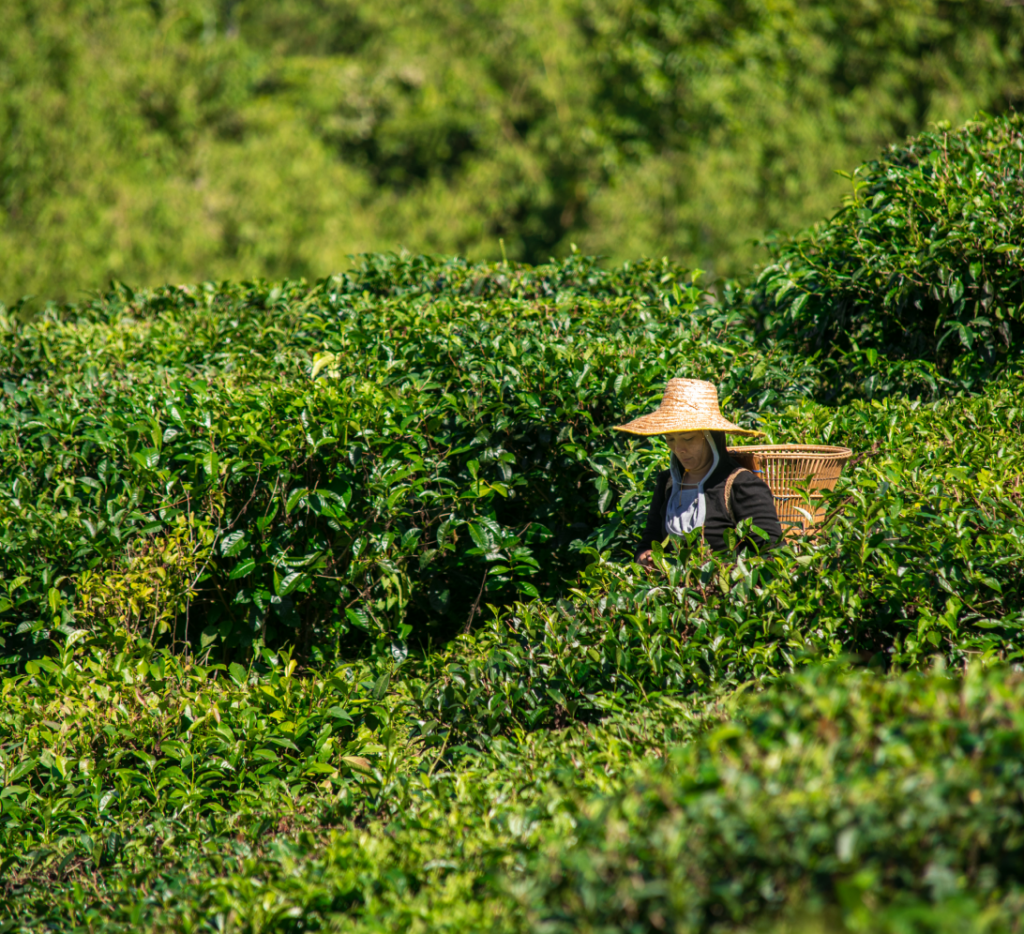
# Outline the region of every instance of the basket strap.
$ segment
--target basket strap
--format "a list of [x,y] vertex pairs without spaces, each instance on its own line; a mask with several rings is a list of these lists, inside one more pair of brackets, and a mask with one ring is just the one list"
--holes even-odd
[[732,503],[732,489],[735,479],[740,472],[750,472],[744,467],[738,467],[730,473],[725,482],[724,497],[726,508],[734,527],[737,523]]

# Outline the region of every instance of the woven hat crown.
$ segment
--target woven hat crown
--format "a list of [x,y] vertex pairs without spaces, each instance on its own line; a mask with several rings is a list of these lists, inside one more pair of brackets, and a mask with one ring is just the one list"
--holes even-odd
[[742,428],[723,417],[719,409],[718,394],[715,385],[709,381],[681,378],[673,378],[668,381],[659,409],[616,428],[621,431],[646,436],[668,433],[701,430],[723,431],[739,435],[754,436],[762,433]]

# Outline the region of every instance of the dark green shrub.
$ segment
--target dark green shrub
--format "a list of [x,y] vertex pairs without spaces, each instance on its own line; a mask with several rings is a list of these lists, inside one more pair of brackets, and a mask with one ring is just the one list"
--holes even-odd
[[171,638],[224,647],[224,661],[259,637],[268,644],[295,643],[307,654],[335,654],[365,643],[428,645],[469,626],[483,605],[563,592],[582,563],[572,544],[600,525],[613,500],[609,470],[644,473],[652,465],[608,430],[634,407],[653,404],[670,374],[712,377],[744,419],[810,392],[815,371],[798,360],[756,350],[735,316],[710,305],[668,265],[649,264],[608,273],[579,258],[535,270],[413,258],[369,257],[359,272],[318,283],[167,288],[137,295],[123,288],[102,301],[58,310],[26,324],[4,318],[0,407],[0,554],[6,594],[0,624],[11,662],[37,652],[55,626],[71,627],[77,575],[121,567],[128,541],[159,533],[189,512],[216,536],[192,604],[171,630]]
[[937,391],[937,377],[951,377],[967,384],[1019,355],[1024,334],[1024,214],[1019,210],[1024,194],[1024,117],[1015,114],[972,122],[957,130],[937,129],[890,148],[882,157],[859,167],[851,176],[854,192],[840,212],[813,231],[772,245],[772,259],[748,294],[764,331],[810,352],[817,351],[837,361],[833,391],[872,377],[889,361],[922,360],[935,364],[935,371],[920,370],[907,373],[903,382]]
[[832,910],[836,929],[905,930],[962,930],[984,905],[996,930],[1010,930],[1024,900],[1018,866],[1024,858],[1024,822],[1020,674],[993,678],[908,677],[893,682],[865,674],[835,682],[820,677],[794,680],[761,696],[737,698],[737,716],[689,746],[674,751],[608,796],[596,796],[572,808],[572,842],[554,834],[527,871],[535,886],[524,898],[535,928],[556,931],[705,931],[749,925],[783,909]]

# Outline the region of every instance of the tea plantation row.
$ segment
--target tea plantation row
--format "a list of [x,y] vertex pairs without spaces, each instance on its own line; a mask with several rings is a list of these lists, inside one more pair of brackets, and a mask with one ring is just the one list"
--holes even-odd
[[[84,573],[100,617],[215,650],[222,661],[243,660],[254,636],[271,645],[292,642],[313,658],[332,658],[368,643],[434,645],[473,623],[483,605],[537,595],[559,597],[583,563],[580,544],[614,545],[622,556],[657,457],[608,429],[657,401],[668,373],[715,380],[726,411],[768,430],[768,441],[817,441],[817,426],[769,416],[834,386],[810,360],[753,336],[739,312],[711,302],[664,264],[604,274],[581,260],[539,271],[468,267],[420,260],[397,263],[391,288],[380,286],[379,259],[367,263],[362,278],[340,277],[317,284],[162,290],[138,297],[121,290],[94,304],[24,324],[1,315],[3,395],[0,399],[0,551],[6,597],[0,627],[8,664],[38,655],[54,627],[70,628]],[[168,581],[153,577],[163,558],[131,552],[141,536],[163,555],[174,537],[179,558]],[[156,591],[173,611],[142,621],[127,591]],[[864,436],[832,427],[831,440],[861,448]],[[928,361],[890,365],[914,382]],[[504,291],[485,302],[472,295],[494,279]],[[401,283],[414,274],[436,285],[418,290]]]
[[[22,324],[7,316],[2,351],[0,542],[12,607],[0,632],[11,663],[33,656],[56,624],[68,626],[80,575],[115,573],[121,582],[152,573],[140,555],[125,578],[125,548],[140,535],[166,536],[185,515],[195,524],[181,548],[192,556],[163,588],[183,607],[176,620],[157,620],[157,632],[216,646],[223,661],[241,659],[255,635],[271,645],[292,641],[313,657],[334,657],[370,640],[435,644],[466,626],[482,604],[507,602],[518,595],[559,595],[582,563],[575,546],[604,521],[620,474],[642,479],[654,459],[609,434],[608,428],[660,394],[666,372],[683,372],[720,381],[725,403],[750,422],[759,407],[792,401],[810,392],[815,371],[787,355],[754,348],[737,315],[710,305],[677,271],[658,265],[608,275],[576,261],[546,272],[476,270],[517,284],[507,296],[483,301],[459,284],[460,267],[426,266],[444,285],[439,292],[376,288],[372,262],[363,281],[162,291],[134,297],[122,291],[91,307]],[[126,596],[112,594],[104,605],[126,622]],[[533,298],[551,284],[555,298]],[[408,263],[421,276],[426,260]],[[412,274],[400,263],[394,279]]]
[[[1021,658],[1024,647],[1024,422],[1018,345],[1020,262],[1013,219],[987,194],[993,177],[1015,182],[1021,138],[1014,118],[917,141],[863,172],[873,188],[812,235],[789,242],[759,281],[714,298],[668,262],[606,270],[579,256],[538,269],[416,257],[366,257],[354,271],[315,283],[226,283],[109,294],[23,322],[18,308],[0,311],[0,931],[765,931],[1019,931],[1024,907]],[[669,376],[714,380],[726,413],[777,441],[846,444],[856,453],[828,502],[830,521],[820,535],[742,558],[708,555],[696,538],[657,553],[653,572],[628,561],[663,449],[615,434],[613,426],[656,404]],[[913,260],[943,287],[918,293],[912,275],[896,288],[892,264],[926,215],[938,246]],[[968,202],[1010,231],[998,242],[976,238]],[[923,196],[941,182],[943,207]]]
[[[110,625],[55,638],[64,648],[4,681],[0,739],[3,774],[2,868],[11,930],[309,930],[342,928],[700,930],[788,917],[876,930],[1012,930],[1022,899],[1013,870],[1021,846],[1019,666],[1022,628],[1021,409],[1012,379],[981,395],[925,404],[896,399],[831,409],[806,401],[764,420],[838,442],[858,438],[863,455],[834,495],[840,511],[821,539],[738,562],[685,553],[651,576],[591,550],[591,562],[557,603],[538,599],[488,611],[486,623],[437,652],[406,654],[396,642],[364,661],[304,672],[286,655],[260,647],[248,665],[197,664]],[[896,674],[939,655],[968,674]],[[621,536],[631,509],[615,506],[601,535]],[[842,673],[852,653],[872,668],[862,676]],[[625,471],[610,488],[621,504],[631,481]],[[760,700],[756,685],[782,680]]]
[[[4,791],[5,931],[288,931],[351,930],[548,931],[768,929],[769,920],[799,922],[796,930],[1014,931],[1024,902],[1018,867],[1024,855],[1021,676],[975,666],[965,675],[820,672],[785,678],[762,695],[753,689],[687,703],[655,695],[590,727],[496,737],[473,748],[430,749],[410,737],[419,704],[395,681],[386,695],[351,671],[300,679],[283,660],[267,656],[259,669],[219,681],[162,656],[140,653],[106,674],[74,661],[4,686],[4,746],[19,742],[36,754]],[[331,741],[332,718],[344,735],[355,720],[362,745]],[[352,720],[325,706],[336,691],[352,712]]]

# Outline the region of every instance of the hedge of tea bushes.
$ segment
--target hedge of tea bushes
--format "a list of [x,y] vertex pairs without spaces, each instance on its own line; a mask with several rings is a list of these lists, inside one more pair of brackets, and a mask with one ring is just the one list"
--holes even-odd
[[370,770],[369,754],[386,770],[385,748],[369,727],[389,720],[388,677],[378,678],[363,665],[349,665],[312,677],[300,674],[290,652],[279,655],[264,648],[250,666],[197,664],[142,640],[114,654],[101,640],[81,633],[66,642],[57,655],[27,662],[25,673],[4,680],[0,689],[0,771],[2,778],[0,849],[5,855],[4,871],[56,865],[63,859],[90,859],[98,869],[116,862],[124,840],[110,838],[114,826],[120,838],[134,835],[126,829],[154,818],[199,821],[220,815],[259,811],[271,800],[278,814],[302,807],[325,788],[343,788],[353,775]]
[[[586,297],[491,299],[459,294],[353,295],[351,308],[289,298],[278,311],[292,317],[249,356],[232,351],[219,305],[63,321],[56,315],[8,330],[3,446],[19,473],[5,480],[5,524],[3,598],[10,666],[3,684],[0,920],[7,930],[361,930],[742,929],[822,916],[824,925],[1012,930],[1022,893],[998,855],[1016,856],[1022,581],[1022,408],[1015,378],[993,380],[982,393],[927,401],[892,396],[827,408],[810,400],[820,383],[813,366],[746,343],[741,323],[677,284],[657,301]],[[757,419],[771,439],[847,444],[857,451],[830,503],[837,513],[823,536],[737,561],[669,550],[652,576],[627,563],[662,451],[599,431],[621,397],[628,417],[658,401],[666,371],[700,360],[712,379],[738,379],[729,409]],[[293,562],[321,542],[325,551],[394,514],[424,534],[404,540],[379,529],[361,572]],[[442,624],[424,584],[450,559],[489,572],[486,590],[467,572],[463,612]],[[530,542],[531,510],[566,508],[571,496],[592,504],[592,526]],[[341,616],[351,631],[302,629],[321,593],[357,596]],[[407,419],[401,390],[437,404],[447,419],[433,436],[420,430],[434,409]],[[453,548],[420,565],[421,540],[448,520]],[[488,458],[479,425],[488,416],[517,444]],[[233,618],[223,633],[208,622],[215,593],[230,587]],[[235,298],[240,326],[259,330],[267,308]],[[261,642],[297,642],[306,671]],[[936,656],[969,675],[913,674]],[[541,447],[542,416],[572,429]],[[468,633],[439,646],[440,635],[462,630],[477,596],[481,612]],[[438,641],[421,647],[401,628],[420,622]],[[519,576],[500,552],[531,546]],[[242,602],[261,564],[267,593]],[[318,653],[363,657],[342,665],[316,661]],[[70,357],[52,352],[62,339],[81,342]],[[316,484],[331,469],[350,486]],[[180,655],[186,625],[197,659]],[[616,389],[600,367],[627,375]],[[292,572],[309,578],[285,593]],[[558,382],[567,368],[580,386]]]
[[850,177],[854,191],[837,214],[812,230],[772,244],[772,256],[746,294],[761,328],[810,352],[818,351],[834,362],[828,369],[839,391],[855,370],[853,383],[877,379],[889,360],[924,362],[913,381],[918,392],[935,392],[942,377],[974,389],[1007,362],[1019,358],[1024,328],[1024,219],[1018,207],[1024,187],[1024,117],[1013,113],[997,118],[982,117],[954,130],[940,125],[884,152],[879,158],[858,167]]
[[[1024,414],[1013,350],[993,356],[950,323],[964,308],[918,308],[948,339],[917,358],[901,343],[888,358],[860,334],[824,360],[801,356],[805,334],[754,333],[735,289],[716,302],[667,262],[608,271],[579,256],[538,269],[415,257],[367,257],[355,272],[314,283],[228,283],[111,293],[22,322],[16,309],[0,314],[0,621],[5,667],[0,693],[0,932],[423,930],[480,931],[1013,931],[1024,911],[1020,683],[1024,594]],[[673,375],[707,377],[718,384],[725,411],[777,441],[844,443],[856,452],[828,503],[831,521],[820,535],[740,557],[707,555],[697,539],[658,553],[652,573],[628,561],[664,450],[610,429],[655,404]],[[974,355],[952,363],[942,355],[958,336]]]
[[[165,536],[186,515],[207,547],[179,612],[146,633],[217,649],[226,663],[258,637],[266,644],[293,643],[306,655],[332,657],[357,645],[427,645],[472,625],[485,604],[563,592],[582,562],[572,544],[592,533],[612,504],[614,474],[645,475],[654,465],[645,447],[627,444],[609,428],[657,402],[668,373],[714,379],[727,409],[746,423],[811,391],[814,365],[753,345],[737,314],[708,303],[677,269],[657,264],[605,274],[578,258],[540,270],[377,258],[368,260],[360,274],[313,284],[210,286],[135,294],[125,290],[24,323],[3,317],[0,413],[0,554],[3,568],[0,625],[8,664],[40,653],[54,629],[73,630],[82,574],[142,582],[146,574],[126,556],[133,540]],[[104,619],[116,630],[143,626],[115,608]]]
[[797,666],[833,659],[854,660],[880,669],[918,667],[938,653],[958,665],[975,658],[1020,663],[1024,649],[1024,453],[1020,430],[1024,415],[1015,378],[996,382],[985,396],[928,404],[895,399],[861,403],[838,410],[806,404],[765,420],[777,434],[809,435],[862,451],[828,498],[831,521],[820,536],[733,561],[706,555],[698,540],[666,553],[656,573],[646,573],[616,555],[639,520],[633,505],[644,498],[626,475],[617,475],[613,515],[582,550],[591,562],[564,600],[525,602],[494,611],[487,622],[432,661],[434,678],[420,696],[425,731],[473,740],[499,732],[599,718],[616,705],[640,704],[652,691],[676,696],[710,691],[749,680],[773,679]]
[[[1024,903],[1018,867],[1024,840],[1020,673],[973,666],[964,674],[938,669],[893,677],[877,672],[805,671],[761,692],[751,683],[742,691],[689,702],[654,696],[593,726],[492,738],[471,752],[404,746],[392,757],[367,752],[379,765],[291,793],[283,781],[276,795],[239,798],[236,807],[216,814],[195,799],[215,799],[221,785],[196,784],[193,808],[170,808],[166,801],[139,797],[130,813],[99,799],[100,820],[75,829],[75,813],[58,799],[37,804],[44,828],[27,831],[45,839],[19,849],[26,824],[8,830],[0,919],[5,931],[230,931],[421,930],[480,931],[620,930],[639,931],[847,930],[1012,931]],[[237,730],[267,681],[254,677],[231,689],[242,713],[221,704],[223,720]],[[291,704],[320,689],[296,678]],[[80,703],[80,686],[69,684],[63,702]],[[388,688],[399,700],[405,692],[400,680]]]
[[968,930],[990,924],[994,930],[1013,930],[1024,902],[1018,863],[1024,856],[1020,711],[1020,674],[957,681],[935,676],[888,681],[866,674],[835,683],[819,677],[799,680],[761,696],[736,699],[737,717],[713,728],[697,742],[670,751],[613,792],[569,807],[572,841],[554,837],[530,866],[535,882],[525,899],[536,930],[700,931],[755,923],[798,902],[812,909],[830,907],[837,925],[848,930]]
[[100,368],[136,365],[185,369],[193,373],[231,373],[237,384],[242,373],[280,377],[282,364],[293,359],[305,364],[320,347],[313,342],[325,325],[324,314],[343,323],[367,313],[371,325],[391,308],[443,300],[474,304],[495,300],[564,304],[579,299],[606,301],[631,298],[641,305],[680,301],[691,282],[691,272],[667,261],[639,261],[608,271],[595,258],[575,254],[562,261],[535,267],[512,263],[470,264],[461,258],[402,254],[366,254],[350,270],[312,284],[303,281],[228,281],[166,286],[138,291],[115,281],[107,291],[71,304],[49,304],[23,328],[17,326],[25,318],[19,304],[6,310],[3,371],[9,378],[60,372],[78,373],[84,362]]
[[[483,266],[418,257],[370,257],[353,273],[316,283],[208,285],[135,294],[125,288],[25,323],[4,316],[0,505],[0,637],[11,665],[45,651],[50,632],[73,632],[77,620],[108,629],[113,646],[133,633],[208,650],[220,661],[244,660],[252,642],[296,644],[304,656],[322,659],[371,649],[386,655],[441,642],[517,600],[566,598],[591,546],[616,561],[627,559],[646,504],[651,474],[663,464],[656,446],[615,434],[612,426],[656,404],[668,375],[705,376],[719,384],[724,410],[767,431],[767,440],[842,443],[858,452],[846,473],[856,495],[843,506],[843,543],[829,567],[842,568],[855,541],[897,565],[894,585],[874,573],[834,598],[860,606],[888,587],[881,618],[943,616],[936,593],[959,600],[961,565],[997,584],[1013,563],[1016,493],[1003,483],[1018,475],[1020,422],[1014,376],[1007,375],[970,399],[944,395],[933,404],[893,396],[826,409],[809,401],[828,382],[815,363],[752,335],[730,303],[712,303],[669,264],[643,264],[608,272],[577,256],[549,267]],[[899,520],[903,545],[922,561],[966,549],[943,576],[922,569],[925,597],[899,602],[907,567],[878,527]],[[153,564],[188,518],[190,552],[175,568]],[[981,510],[966,548],[964,495]],[[885,514],[857,493],[880,488]],[[968,594],[969,611],[983,618],[986,599]],[[887,476],[863,471],[890,458]]]

